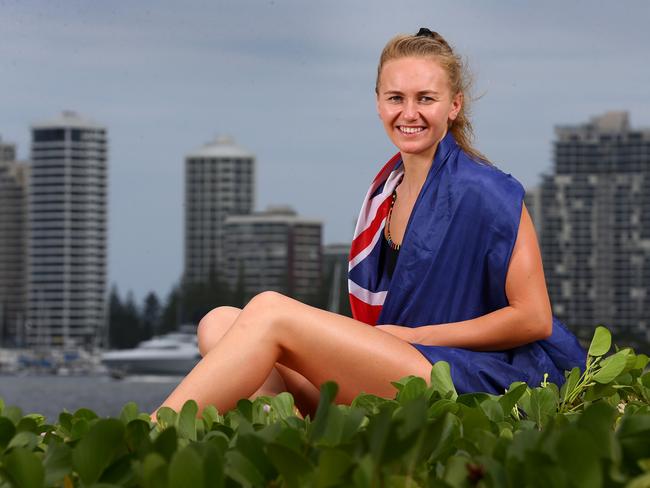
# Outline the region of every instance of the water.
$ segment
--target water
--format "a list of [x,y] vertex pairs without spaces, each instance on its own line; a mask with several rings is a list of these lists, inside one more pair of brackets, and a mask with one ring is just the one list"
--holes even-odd
[[24,413],[39,413],[45,415],[49,422],[56,422],[59,413],[65,409],[71,412],[83,407],[93,410],[100,416],[118,416],[124,404],[130,401],[136,402],[141,411],[150,412],[157,408],[179,382],[182,377],[142,376],[135,376],[117,380],[106,376],[0,376],[0,396],[6,404],[20,407]]

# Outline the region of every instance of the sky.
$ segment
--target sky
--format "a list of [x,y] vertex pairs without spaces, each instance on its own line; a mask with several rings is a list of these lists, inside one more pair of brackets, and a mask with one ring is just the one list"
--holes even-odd
[[423,25],[442,34],[467,61],[473,76],[472,111],[477,147],[500,168],[531,188],[538,183],[540,174],[552,171],[552,145],[555,126],[577,124],[610,110],[628,110],[633,127],[650,127],[650,3],[644,0],[614,2],[594,1],[427,1],[279,0],[264,1],[78,0],[0,0],[0,138],[17,144],[20,159],[29,159],[30,125],[70,109],[109,128],[109,282],[141,299],[150,290],[164,298],[181,276],[183,259],[184,156],[219,135],[229,135],[256,155],[256,209],[288,203],[302,216],[324,221],[324,243],[350,242],[356,215],[371,179],[396,150],[387,139],[376,113],[374,87],[377,60],[385,43],[397,33],[414,33]]

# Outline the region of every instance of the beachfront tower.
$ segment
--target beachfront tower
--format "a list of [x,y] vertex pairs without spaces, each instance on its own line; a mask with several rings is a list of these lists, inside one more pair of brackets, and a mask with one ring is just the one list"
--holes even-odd
[[208,281],[211,275],[224,279],[224,221],[230,215],[245,215],[252,212],[254,205],[255,155],[239,146],[229,137],[221,137],[188,154],[185,161],[185,233],[184,278],[187,283],[203,283]]
[[32,124],[31,175],[29,188],[30,204],[29,212],[27,342],[34,347],[92,347],[100,342],[105,327],[107,267],[107,132],[106,128],[73,112],[64,112],[57,118]]
[[241,290],[246,301],[262,291],[273,290],[303,301],[311,301],[320,290],[322,265],[322,221],[300,217],[288,206],[269,207],[265,212],[257,212],[253,214],[229,216],[225,222],[225,252],[226,264],[225,269],[228,283],[235,283]]
[[582,124],[557,127],[554,145],[554,172],[543,177],[540,197],[541,207],[537,213],[542,223],[540,240],[549,291],[556,315],[586,338],[590,337],[595,326],[603,323],[627,340],[648,340],[650,328],[650,130],[631,127],[627,112],[609,112]]
[[23,327],[25,320],[26,279],[27,202],[29,169],[27,162],[16,162],[15,144],[3,142],[0,138],[0,347],[23,345]]

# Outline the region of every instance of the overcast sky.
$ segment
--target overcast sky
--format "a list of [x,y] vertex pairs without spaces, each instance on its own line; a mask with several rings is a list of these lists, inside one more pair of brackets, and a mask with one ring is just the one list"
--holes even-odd
[[442,33],[469,62],[474,74],[474,120],[478,147],[498,166],[530,187],[538,183],[540,173],[551,171],[553,126],[580,123],[608,110],[629,110],[634,126],[650,126],[650,2],[538,1],[463,2],[415,1],[218,1],[122,0],[118,1],[0,0],[0,137],[17,144],[20,158],[29,158],[30,124],[70,109],[109,127],[109,276],[122,292],[133,290],[139,299],[150,289],[165,296],[183,272],[183,156],[220,134],[227,134],[257,155],[257,209],[273,204],[290,204],[303,216],[324,220],[324,242],[349,242],[355,217],[372,176],[395,151],[385,136],[374,106],[374,80],[378,55],[388,39],[398,33],[414,33],[422,25]]

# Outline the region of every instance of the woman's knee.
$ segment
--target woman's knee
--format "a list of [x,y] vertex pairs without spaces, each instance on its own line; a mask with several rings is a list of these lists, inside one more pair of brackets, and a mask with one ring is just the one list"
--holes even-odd
[[255,329],[256,333],[267,332],[271,330],[276,329],[279,324],[283,322],[289,310],[290,304],[294,300],[275,291],[264,291],[253,297],[243,309],[241,320],[237,321],[237,326],[242,327],[249,327]]
[[222,306],[214,309],[207,313],[201,320],[198,325],[197,331],[197,335],[200,353],[204,355],[213,348],[234,322],[241,311],[238,307]]

